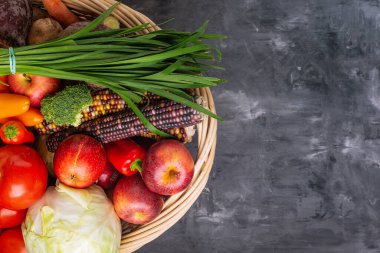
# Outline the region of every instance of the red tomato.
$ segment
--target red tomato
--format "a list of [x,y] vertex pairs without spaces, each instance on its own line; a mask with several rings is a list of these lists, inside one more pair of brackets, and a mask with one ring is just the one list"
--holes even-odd
[[0,207],[0,228],[10,228],[21,224],[24,220],[26,216],[27,210],[27,209],[15,211]]
[[17,227],[5,230],[0,234],[0,248],[1,252],[12,253],[27,253],[22,233],[20,226]]
[[0,206],[8,209],[15,210],[27,209],[40,198],[41,198],[45,191],[47,186],[48,172],[46,165],[40,155],[33,149],[27,146],[21,145],[7,145],[0,148]]

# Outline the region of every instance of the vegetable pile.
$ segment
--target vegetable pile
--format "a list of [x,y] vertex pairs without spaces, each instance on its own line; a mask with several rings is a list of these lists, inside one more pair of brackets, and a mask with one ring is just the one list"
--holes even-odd
[[[194,88],[215,86],[223,81],[217,78],[201,75],[211,69],[220,69],[208,62],[220,58],[220,51],[204,42],[208,39],[220,39],[224,36],[205,33],[207,22],[193,33],[164,30],[145,34],[146,24],[130,28],[121,27],[117,19],[111,16],[117,4],[91,22],[83,21],[59,0],[43,0],[45,11],[39,8],[32,8],[30,0],[5,1],[0,2],[0,11],[14,16],[12,22],[8,16],[1,15],[0,20],[4,24],[0,29],[0,145],[0,248],[13,252],[45,253],[72,252],[76,253],[93,252],[118,252],[122,233],[121,222],[139,225],[148,223],[160,216],[166,197],[185,191],[191,183],[194,173],[194,159],[184,143],[191,142],[197,126],[206,115],[219,119],[217,115],[207,110],[203,98],[195,95]],[[16,6],[19,11],[8,10]],[[12,64],[18,73],[13,73]]]
[[[219,117],[194,102],[192,98],[184,91],[187,89],[214,86],[223,81],[217,78],[199,75],[214,67],[204,61],[215,59],[212,54],[213,49],[219,57],[220,52],[204,42],[204,39],[219,39],[224,37],[217,35],[205,34],[206,23],[193,33],[178,32],[170,30],[163,30],[144,35],[135,35],[147,28],[148,24],[135,27],[98,31],[93,31],[106,17],[112,13],[114,6],[96,19],[83,29],[69,36],[44,43],[14,49],[17,60],[17,71],[31,74],[71,80],[83,81],[97,84],[112,90],[125,100],[128,105],[150,131],[168,136],[164,133],[159,131],[149,122],[136,105],[141,102],[144,92],[148,91],[174,101],[184,104],[210,116],[217,118]],[[10,73],[8,57],[9,59],[9,51],[3,48],[0,52],[0,75],[6,75]],[[198,60],[203,60],[202,64]]]

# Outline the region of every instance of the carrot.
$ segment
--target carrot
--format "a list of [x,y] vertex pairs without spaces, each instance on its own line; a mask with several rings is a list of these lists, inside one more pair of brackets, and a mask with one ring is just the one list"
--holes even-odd
[[48,12],[50,16],[51,16],[55,19],[64,27],[66,27],[70,25],[79,21],[79,18],[67,8],[65,4],[60,0],[42,0],[43,4],[45,8]]

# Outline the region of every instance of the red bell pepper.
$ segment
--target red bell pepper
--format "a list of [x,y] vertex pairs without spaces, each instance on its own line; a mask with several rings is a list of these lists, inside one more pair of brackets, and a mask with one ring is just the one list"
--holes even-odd
[[6,144],[14,144],[33,143],[35,139],[35,138],[32,132],[28,131],[22,123],[18,121],[13,120],[9,121],[8,121],[1,126],[0,131],[0,137],[2,141]]
[[10,119],[12,118],[0,118],[0,126],[7,122],[8,121],[12,120]]
[[146,152],[143,148],[133,141],[129,139],[125,139],[109,143],[104,145],[109,162],[122,174],[128,176],[134,175],[138,172],[142,173],[141,172],[141,168],[142,160],[146,157]]

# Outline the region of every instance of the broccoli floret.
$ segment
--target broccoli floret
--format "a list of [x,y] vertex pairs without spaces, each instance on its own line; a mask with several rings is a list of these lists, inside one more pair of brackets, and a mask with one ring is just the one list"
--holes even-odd
[[51,96],[47,96],[42,100],[41,107],[41,112],[44,116],[47,122],[54,122],[58,126],[79,126],[81,123],[82,115],[82,111],[92,105],[93,100],[90,92],[89,88],[83,85],[74,85],[72,86],[68,86],[61,91]]

